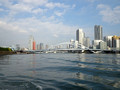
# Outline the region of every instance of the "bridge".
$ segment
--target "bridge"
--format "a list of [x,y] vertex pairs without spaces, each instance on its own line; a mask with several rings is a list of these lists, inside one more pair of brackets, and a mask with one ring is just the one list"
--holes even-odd
[[35,54],[39,53],[37,54],[42,53],[108,53],[119,54],[120,52],[120,50],[108,50],[94,49],[80,49],[76,48],[78,49],[71,48],[69,49],[57,49],[43,50],[37,50],[23,51],[26,53],[31,54]]
[[102,50],[100,49],[82,49],[76,48],[78,49],[71,48],[69,49],[56,49],[57,52],[65,52],[78,53],[95,53],[102,52]]
[[[59,52],[57,53],[61,52],[74,53],[120,53],[120,50],[108,50],[94,49],[88,49],[90,48],[83,46],[85,45],[80,44],[76,44],[79,46],[75,47],[75,44],[71,42],[65,42],[58,44],[51,47],[47,50],[42,49],[44,50],[31,50],[27,52],[34,53],[52,53]],[[73,47],[66,47],[70,45],[73,45]]]

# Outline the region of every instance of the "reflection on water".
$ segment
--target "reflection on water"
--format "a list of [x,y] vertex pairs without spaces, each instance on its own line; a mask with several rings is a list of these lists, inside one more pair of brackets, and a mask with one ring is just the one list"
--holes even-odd
[[9,58],[11,58],[7,55],[5,55],[7,56],[4,55],[0,56],[0,65],[8,65],[9,63]]
[[115,90],[120,89],[120,55],[118,54],[68,54],[64,54],[58,53],[56,54],[37,54],[17,55],[12,55],[0,56],[0,90],[49,90]]
[[[109,55],[109,57],[105,56],[107,55],[101,54],[95,55],[97,56],[93,58],[92,55],[90,57],[86,57],[86,55],[80,54],[79,56],[79,60],[80,62],[78,63],[78,67],[80,67],[80,68],[79,72],[76,73],[76,77],[80,80],[89,81],[87,82],[97,83],[101,84],[106,85],[111,88],[113,87],[118,88],[120,88],[120,68],[119,64],[120,66],[120,60],[119,62],[120,55]],[[78,84],[76,85],[83,86],[90,89],[89,85],[79,83],[75,83]]]
[[[76,75],[78,79],[90,82],[98,83],[99,81],[100,84],[112,86],[116,88],[120,88],[120,80],[119,79],[115,79],[103,77],[95,75],[89,75],[82,73],[77,73]],[[77,83],[78,85],[80,84],[78,83]],[[85,86],[88,87],[88,85]]]
[[34,76],[36,73],[35,68],[36,68],[35,64],[36,66],[35,54],[33,54],[33,58],[31,63],[32,65],[33,71],[32,69],[32,74],[30,74]]

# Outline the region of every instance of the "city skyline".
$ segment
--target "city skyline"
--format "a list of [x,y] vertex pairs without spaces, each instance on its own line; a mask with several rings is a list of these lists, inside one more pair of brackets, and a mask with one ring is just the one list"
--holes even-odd
[[103,26],[103,36],[108,36],[115,35],[120,36],[119,32],[120,26],[120,1],[118,0],[111,0],[107,1],[103,0],[74,0],[76,1],[70,0],[60,0],[62,1],[56,0],[17,0],[19,1],[13,0],[1,0],[0,3],[0,41],[1,41],[0,45],[12,45],[19,44],[22,46],[28,46],[28,39],[29,35],[33,35],[35,39],[38,43],[42,42],[46,44],[57,44],[57,43],[69,41],[70,39],[74,39],[74,41],[76,37],[75,35],[76,31],[78,28],[82,28],[86,35],[87,36],[91,38],[92,41],[94,38],[94,25],[99,25]]

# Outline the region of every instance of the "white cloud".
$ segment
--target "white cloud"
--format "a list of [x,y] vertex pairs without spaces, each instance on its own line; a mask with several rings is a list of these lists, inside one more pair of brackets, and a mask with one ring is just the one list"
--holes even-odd
[[19,0],[21,3],[21,1],[26,4],[32,4],[30,5],[40,6],[44,5],[49,1],[47,0]]
[[4,6],[8,8],[13,4],[8,0],[0,0],[1,7],[2,6]]
[[[75,8],[76,5],[75,4],[71,5],[67,5],[63,3],[59,3],[51,2],[47,0],[19,0],[15,2],[13,1],[15,0],[0,0],[0,2],[2,6],[0,10],[4,12],[5,11],[3,7],[6,9],[8,14],[5,15],[3,19],[3,17],[0,17],[0,32],[4,33],[3,34],[7,32],[11,32],[10,34],[13,36],[10,36],[14,38],[13,33],[17,35],[19,34],[21,37],[21,33],[25,35],[31,34],[34,35],[38,35],[40,40],[45,40],[46,37],[46,40],[50,41],[54,39],[56,36],[59,40],[61,35],[65,37],[64,38],[69,36],[72,35],[74,36],[74,30],[78,29],[75,27],[77,26],[71,26],[63,24],[60,20],[62,19],[57,17],[57,16],[61,16],[65,14],[67,11],[72,9]],[[23,17],[19,16],[22,14],[23,14]],[[44,39],[42,38],[45,36],[46,36]],[[1,36],[4,38],[4,35]],[[27,14],[30,14],[30,17],[29,15]],[[51,12],[46,12],[49,11]],[[25,18],[24,16],[25,14]],[[28,15],[28,18],[27,16]]]
[[57,23],[58,21],[53,14],[52,16],[48,17],[47,16],[43,16],[41,17],[41,21],[46,22],[52,22]]
[[1,40],[0,46],[6,46],[4,45],[9,46],[19,44],[21,44],[22,47],[22,45],[27,46],[28,39],[27,41],[28,32],[21,27],[18,26],[13,24],[14,23],[7,22],[0,20],[0,42]]
[[120,23],[120,6],[115,6],[117,7],[111,8],[110,6],[102,4],[100,4],[96,7],[99,9],[100,9],[100,10],[99,14],[102,15],[102,18],[104,22],[116,24]]
[[52,35],[56,38],[59,36],[56,34]]
[[70,6],[68,5],[66,5],[62,3],[56,3],[50,2],[51,3],[47,3],[45,6],[49,8],[53,8],[57,7],[62,8],[70,8]]
[[[34,18],[25,18],[27,19],[22,19],[14,21],[6,22],[0,22],[0,27],[2,31],[3,29],[9,31],[19,33],[19,32],[22,33],[37,34],[42,38],[41,35],[45,36],[52,37],[52,36],[60,38],[57,36],[61,36],[61,35],[66,37],[71,35],[74,36],[75,30],[78,28],[75,26],[71,26],[63,24],[62,22],[54,23],[54,21],[52,22],[53,21],[48,22],[50,21],[41,21],[40,19]],[[49,39],[50,40],[52,38],[49,38]]]
[[34,10],[31,12],[36,14],[40,13],[44,13],[47,12],[47,9],[43,9],[39,8]]
[[63,11],[59,12],[61,11],[57,11],[53,12],[56,14],[54,15],[60,16],[64,15],[65,11],[66,10]]
[[32,8],[31,6],[20,3],[21,4],[18,4],[12,5],[10,9],[13,11],[20,12],[31,12]]
[[25,33],[29,33],[25,30],[21,30],[18,32]]
[[0,30],[2,30],[14,32],[17,32],[20,33],[18,32],[27,33],[27,31],[23,29],[16,25],[2,21],[0,21]]
[[88,1],[93,3],[94,2],[98,0],[86,0]]
[[[15,4],[14,1],[6,0],[2,0],[4,1],[0,1],[1,4],[2,2],[2,6],[6,7],[7,9],[7,10],[9,17],[13,17],[11,18],[15,17],[13,16],[19,13],[25,13],[36,14],[40,13],[41,14],[46,14],[47,11],[51,9],[52,9],[51,12],[53,12],[55,15],[60,16],[64,15],[68,10],[75,8],[76,5],[74,3],[71,7],[71,5],[67,5],[63,3],[59,3],[51,2],[47,0],[18,0]],[[2,11],[2,7],[0,10],[1,11]],[[58,9],[55,9],[56,8]],[[63,12],[60,12],[61,11]]]
[[[49,2],[48,4],[47,2],[45,6],[50,9],[58,8],[60,8],[55,11],[54,12],[55,15],[59,16],[63,16],[67,11],[76,7],[76,5],[74,3],[72,6],[68,5],[66,5],[63,3],[57,3]],[[60,10],[59,11],[59,9],[60,9]]]
[[76,7],[76,5],[74,3],[72,6],[72,9]]
[[4,11],[4,9],[0,8],[0,12]]

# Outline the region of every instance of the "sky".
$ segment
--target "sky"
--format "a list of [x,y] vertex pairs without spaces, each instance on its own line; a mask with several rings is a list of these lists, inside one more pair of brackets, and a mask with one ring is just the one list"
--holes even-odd
[[94,38],[94,25],[99,25],[103,26],[103,35],[106,36],[112,35],[116,35],[120,36],[120,0],[0,0],[0,46],[8,46],[18,44],[27,47],[28,45],[29,36],[32,35],[36,41],[37,44],[41,43],[48,44],[56,44],[70,41],[70,39],[76,39],[76,31],[78,28],[82,28],[85,33],[85,36],[90,38],[92,41]]

